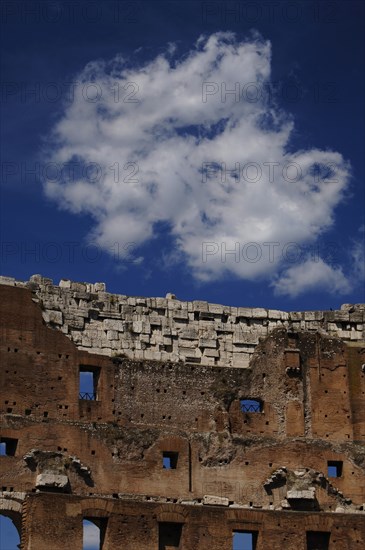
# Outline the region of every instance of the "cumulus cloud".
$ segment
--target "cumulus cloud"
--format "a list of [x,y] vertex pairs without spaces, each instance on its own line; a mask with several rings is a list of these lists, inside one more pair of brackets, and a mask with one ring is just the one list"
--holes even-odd
[[351,289],[351,285],[349,279],[345,276],[341,267],[334,267],[329,265],[322,259],[315,260],[311,258],[307,258],[304,262],[292,266],[285,271],[272,285],[276,294],[289,296],[293,298],[310,291],[316,291],[321,290],[333,294],[343,295],[349,293]]
[[[280,110],[265,92],[270,84],[271,44],[255,34],[242,42],[232,33],[216,33],[206,37],[201,37],[187,54],[179,59],[172,45],[167,46],[165,53],[137,67],[119,56],[110,61],[94,61],[88,64],[78,76],[73,89],[73,99],[67,104],[49,139],[45,157],[48,162],[63,166],[62,177],[48,178],[45,184],[46,194],[73,213],[89,213],[95,222],[89,237],[108,251],[114,242],[142,245],[157,236],[160,227],[168,228],[175,247],[172,257],[181,257],[196,278],[209,281],[228,276],[251,280],[261,277],[275,277],[284,266],[283,251],[289,242],[305,245],[313,242],[334,224],[334,209],[343,198],[349,182],[350,168],[339,152],[328,150],[292,150],[291,141],[294,125],[290,116]],[[322,282],[326,269],[323,263],[311,267],[302,284],[308,289]],[[331,279],[341,290],[346,287],[339,270],[331,270]],[[282,280],[296,294],[291,281],[297,273],[292,266]],[[276,282],[278,292],[284,283]],[[78,167],[71,176],[73,164]]]

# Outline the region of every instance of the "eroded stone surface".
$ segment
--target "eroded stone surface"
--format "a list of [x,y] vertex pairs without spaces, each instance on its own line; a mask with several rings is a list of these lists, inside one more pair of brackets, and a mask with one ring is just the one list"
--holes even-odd
[[339,311],[323,311],[286,312],[261,308],[230,307],[201,301],[185,302],[177,300],[174,294],[168,293],[165,298],[132,297],[107,293],[104,283],[81,283],[62,279],[57,287],[51,280],[34,274],[27,283],[7,277],[0,277],[0,284],[9,285],[31,289],[35,300],[41,305],[45,322],[52,327],[58,328],[74,342],[78,348],[109,356],[121,355],[133,359],[192,362],[198,364],[212,366],[231,366],[237,368],[247,368],[260,338],[266,337],[273,329],[283,327],[297,330],[322,331],[348,341],[361,341],[365,339],[364,324],[365,304],[344,304]]

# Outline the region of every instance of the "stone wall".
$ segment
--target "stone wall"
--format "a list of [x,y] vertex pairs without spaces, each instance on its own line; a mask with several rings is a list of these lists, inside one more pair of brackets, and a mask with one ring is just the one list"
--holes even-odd
[[[90,349],[80,351],[52,319],[45,323],[44,316],[64,314],[55,309],[42,310],[36,283],[0,287],[0,440],[6,451],[0,455],[0,513],[11,518],[21,535],[21,550],[83,550],[83,519],[91,519],[103,532],[102,550],[231,550],[234,531],[254,532],[257,542],[254,550],[360,550],[365,544],[364,504],[365,500],[365,345],[358,341],[349,342],[314,331],[275,329],[256,346],[248,369],[129,359],[96,354]],[[86,398],[81,389],[81,373],[86,371],[96,373],[93,398]],[[308,539],[319,532],[329,538],[327,546]],[[47,285],[42,294],[52,296],[57,288]],[[180,530],[179,540],[171,536],[171,525]],[[244,401],[254,400],[261,405],[253,410]],[[165,466],[165,455],[174,459],[173,465]],[[66,302],[68,293],[58,288]]]
[[281,326],[295,330],[324,331],[345,341],[365,341],[365,304],[345,304],[337,311],[317,311],[289,312],[260,308],[232,307],[200,301],[187,302],[178,300],[172,293],[163,298],[132,297],[107,293],[104,283],[80,283],[62,279],[57,287],[52,280],[34,274],[27,283],[7,277],[0,277],[0,284],[30,288],[34,295],[34,300],[42,307],[44,320],[48,326],[59,329],[71,339],[79,349],[107,356],[119,355],[138,360],[180,361],[210,366],[248,367],[250,359],[260,338],[267,336],[272,330]]

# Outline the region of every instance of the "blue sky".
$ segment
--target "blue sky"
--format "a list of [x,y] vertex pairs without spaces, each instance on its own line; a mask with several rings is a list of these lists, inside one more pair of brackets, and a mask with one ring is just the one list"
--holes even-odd
[[200,2],[7,2],[3,2],[2,87],[1,273],[23,279],[37,272],[58,281],[62,278],[91,282],[106,281],[108,291],[134,295],[162,296],[171,291],[184,300],[199,299],[231,305],[267,307],[287,310],[336,308],[342,303],[364,301],[364,95],[363,2],[252,2],[248,3]]

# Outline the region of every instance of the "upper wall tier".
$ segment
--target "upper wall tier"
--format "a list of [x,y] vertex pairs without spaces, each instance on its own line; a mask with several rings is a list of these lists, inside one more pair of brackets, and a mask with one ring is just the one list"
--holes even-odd
[[169,294],[164,298],[131,297],[107,293],[104,283],[80,283],[62,279],[57,287],[52,280],[34,274],[27,283],[7,277],[0,277],[0,284],[31,288],[34,294],[34,299],[42,308],[44,321],[50,326],[59,329],[73,341],[79,349],[109,356],[120,355],[135,359],[190,362],[205,365],[214,365],[246,368],[260,337],[264,337],[275,328],[282,326],[296,330],[323,331],[347,341],[365,341],[365,304],[343,305],[339,311],[318,311],[288,312],[259,308],[231,307],[201,301],[183,302]]

